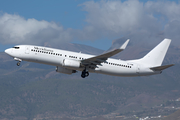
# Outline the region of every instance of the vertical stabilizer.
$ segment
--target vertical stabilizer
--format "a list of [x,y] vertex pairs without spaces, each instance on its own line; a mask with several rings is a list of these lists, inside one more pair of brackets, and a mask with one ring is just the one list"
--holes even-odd
[[171,40],[169,39],[165,39],[160,43],[146,55],[142,58],[137,61],[140,62],[143,64],[145,64],[151,66],[161,66],[161,65],[163,61],[169,46],[171,42]]

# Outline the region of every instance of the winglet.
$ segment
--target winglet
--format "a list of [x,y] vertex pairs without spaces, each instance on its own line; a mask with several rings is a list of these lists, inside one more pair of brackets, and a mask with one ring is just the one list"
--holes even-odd
[[126,47],[129,41],[129,39],[127,40],[126,41],[119,49],[120,49],[124,50]]

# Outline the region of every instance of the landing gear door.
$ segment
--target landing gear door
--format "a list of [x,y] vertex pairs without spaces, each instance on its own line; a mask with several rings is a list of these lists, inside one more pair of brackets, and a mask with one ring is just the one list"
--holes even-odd
[[30,46],[26,46],[25,49],[25,53],[28,54],[29,54],[30,48]]

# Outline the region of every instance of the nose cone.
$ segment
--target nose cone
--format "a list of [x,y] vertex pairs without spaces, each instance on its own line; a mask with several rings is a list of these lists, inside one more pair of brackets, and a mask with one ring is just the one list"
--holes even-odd
[[6,48],[5,53],[9,55],[11,53],[11,49],[9,49],[11,48],[7,49]]

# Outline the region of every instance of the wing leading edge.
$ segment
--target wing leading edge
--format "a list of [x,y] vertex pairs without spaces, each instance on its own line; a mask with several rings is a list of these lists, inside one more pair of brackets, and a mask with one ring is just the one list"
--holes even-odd
[[127,40],[126,41],[119,49],[116,49],[106,53],[93,57],[86,59],[81,61],[81,64],[87,66],[91,64],[94,65],[101,65],[102,62],[104,62],[110,57],[124,50],[126,47],[129,41],[129,39]]

